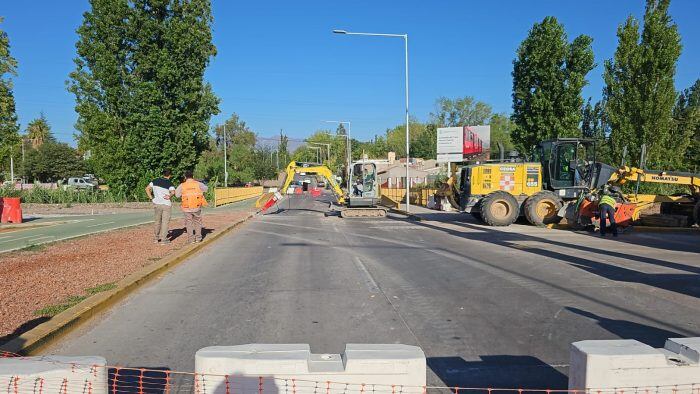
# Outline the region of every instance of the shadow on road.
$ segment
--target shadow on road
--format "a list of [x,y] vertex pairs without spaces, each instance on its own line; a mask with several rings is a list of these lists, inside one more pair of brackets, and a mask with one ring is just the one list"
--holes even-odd
[[3,345],[12,340],[18,337],[24,333],[51,319],[47,316],[41,316],[28,321],[16,328],[13,332],[1,337],[0,338],[0,349],[3,349]]
[[[517,233],[506,232],[495,230],[487,226],[477,225],[460,220],[458,224],[480,232],[466,233],[429,224],[424,221],[413,222],[414,224],[462,238],[490,243],[554,259],[599,276],[616,281],[635,283],[639,283],[674,292],[700,298],[700,267],[685,264],[666,261],[644,256],[640,256],[569,243],[559,242],[551,239]],[[682,274],[664,273],[658,274],[642,272],[586,258],[587,253],[599,253],[627,260],[689,272],[691,274]],[[560,247],[578,250],[580,253],[567,254],[537,247],[519,248],[516,242],[527,241],[542,242]],[[442,215],[441,222],[446,222],[444,215]]]
[[671,338],[683,337],[683,335],[670,331],[647,325],[625,320],[612,319],[604,317],[588,311],[573,307],[566,307],[565,309],[576,314],[596,321],[599,326],[622,339],[633,339],[656,348],[661,348],[664,346],[666,339]]
[[479,388],[563,389],[567,389],[567,378],[565,374],[536,357],[519,355],[482,355],[479,361],[467,361],[460,357],[427,357],[427,365],[448,387]]

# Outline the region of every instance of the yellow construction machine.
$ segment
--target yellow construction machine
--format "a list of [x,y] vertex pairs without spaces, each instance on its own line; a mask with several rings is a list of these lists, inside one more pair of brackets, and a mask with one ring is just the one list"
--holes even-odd
[[596,140],[572,138],[561,138],[541,142],[538,146],[535,157],[536,161],[524,162],[514,159],[472,164],[461,167],[460,177],[452,176],[439,192],[439,196],[445,197],[455,208],[467,212],[493,226],[506,226],[512,224],[521,214],[533,225],[542,226],[558,222],[565,216],[567,220],[589,224],[597,208],[597,203],[593,205],[595,192],[604,185],[622,186],[627,183],[648,182],[687,186],[689,190],[687,194],[673,196],[649,194],[626,194],[623,203],[635,205],[619,211],[626,221],[631,222],[639,219],[639,213],[654,203],[666,204],[686,212],[693,222],[700,223],[700,175],[695,174],[645,170],[623,166],[618,168],[596,161]]
[[[341,217],[346,218],[371,217],[385,217],[388,209],[379,205],[381,195],[377,178],[376,164],[369,162],[355,162],[350,170],[351,190],[346,195],[341,188],[331,170],[324,165],[291,161],[286,168],[286,177],[280,192],[285,194],[292,183],[296,174],[314,175],[323,177],[334,194],[340,207],[339,212]],[[281,196],[275,197],[271,196],[266,206],[271,206],[272,198],[281,198]]]

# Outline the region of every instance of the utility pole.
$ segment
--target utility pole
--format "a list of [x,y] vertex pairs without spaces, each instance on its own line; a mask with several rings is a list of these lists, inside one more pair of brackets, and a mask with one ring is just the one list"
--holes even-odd
[[21,142],[22,162],[22,174],[23,182],[26,181],[25,176],[26,176],[25,157],[25,139],[23,136]]

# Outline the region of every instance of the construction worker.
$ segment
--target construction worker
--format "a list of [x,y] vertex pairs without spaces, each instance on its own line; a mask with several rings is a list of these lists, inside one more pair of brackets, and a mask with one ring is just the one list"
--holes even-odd
[[167,169],[163,171],[162,176],[149,183],[145,190],[148,197],[153,203],[155,215],[154,234],[154,243],[161,244],[167,244],[171,241],[167,238],[169,222],[171,215],[171,198],[175,193],[175,189],[171,181],[171,172]]
[[617,225],[615,221],[615,206],[617,202],[613,196],[614,194],[606,183],[603,187],[599,196],[599,203],[598,203],[600,214],[600,233],[603,238],[605,236],[607,223],[606,217],[610,222],[610,226],[614,237],[618,236]]
[[181,199],[181,208],[184,215],[187,234],[187,243],[197,243],[202,241],[202,207],[208,205],[204,195],[208,189],[206,185],[194,179],[192,171],[188,170],[185,173],[185,180],[179,185],[175,191],[175,195]]

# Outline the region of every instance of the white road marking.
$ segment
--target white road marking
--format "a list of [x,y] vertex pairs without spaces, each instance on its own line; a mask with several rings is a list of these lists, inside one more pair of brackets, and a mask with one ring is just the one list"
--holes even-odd
[[52,236],[39,236],[39,237],[28,239],[24,242],[28,242],[28,243],[36,241],[41,239],[52,238],[54,237]]
[[31,235],[22,237],[18,237],[0,241],[0,243],[16,241],[24,239],[36,237],[41,235],[43,234],[33,234],[35,235]]
[[362,275],[365,283],[370,293],[376,294],[380,292],[380,290],[376,282],[362,261],[359,257],[355,256],[355,264],[358,269]]
[[112,222],[107,222],[95,224],[87,226],[86,227],[86,228],[90,228],[105,225],[117,223],[114,221],[110,221]]

